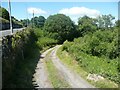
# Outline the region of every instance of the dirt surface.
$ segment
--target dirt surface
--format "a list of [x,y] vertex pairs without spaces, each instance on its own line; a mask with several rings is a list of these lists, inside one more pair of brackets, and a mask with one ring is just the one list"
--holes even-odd
[[36,69],[36,73],[34,75],[34,80],[36,81],[35,84],[36,84],[40,87],[38,88],[52,88],[52,86],[49,80],[48,81],[48,76],[47,72],[45,68],[44,61],[46,59],[44,59],[47,53],[51,50],[52,50],[50,54],[50,61],[51,59],[53,63],[57,69],[61,74],[64,78],[65,80],[66,81],[67,81],[72,88],[95,88],[95,87],[91,85],[86,81],[82,78],[76,73],[71,70],[61,62],[59,58],[56,56],[56,52],[60,46],[60,45],[57,46],[48,50],[41,55],[42,59],[39,60],[41,61],[39,61]]
[[63,75],[65,80],[68,81],[69,85],[70,84],[72,88],[95,88],[86,81],[74,72],[65,66],[59,59],[56,55],[56,53],[57,49],[61,46],[56,46],[52,51],[50,57],[51,55],[51,59],[56,67]]
[[36,68],[35,73],[33,76],[33,78],[34,76],[33,81],[36,81],[32,84],[38,87],[35,88],[52,88],[52,85],[48,79],[48,76],[47,71],[45,67],[45,58],[47,53],[51,50],[52,50],[52,48],[48,50],[43,53],[40,57],[41,57],[38,63]]

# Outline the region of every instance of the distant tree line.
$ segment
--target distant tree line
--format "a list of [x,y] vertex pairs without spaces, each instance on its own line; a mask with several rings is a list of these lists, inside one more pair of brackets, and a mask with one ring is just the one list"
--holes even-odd
[[26,27],[27,25],[32,26],[39,28],[41,28],[45,31],[48,32],[48,36],[52,37],[53,38],[58,40],[60,44],[61,43],[62,43],[66,40],[72,41],[73,39],[77,37],[81,37],[89,33],[93,33],[98,30],[100,29],[102,30],[106,30],[110,29],[116,25],[118,25],[118,21],[117,20],[115,24],[112,22],[116,19],[111,14],[107,15],[102,15],[96,18],[91,18],[85,15],[85,16],[79,18],[78,21],[78,25],[74,25],[76,24],[70,19],[71,18],[63,14],[54,14],[56,15],[51,15],[46,19],[42,16],[32,18],[31,20],[27,19],[21,20],[22,24]]
[[31,26],[33,26],[39,28],[43,27],[46,19],[42,16],[37,17],[37,16],[33,18],[32,17],[30,21],[30,19],[26,19],[20,20],[22,23],[24,27]]

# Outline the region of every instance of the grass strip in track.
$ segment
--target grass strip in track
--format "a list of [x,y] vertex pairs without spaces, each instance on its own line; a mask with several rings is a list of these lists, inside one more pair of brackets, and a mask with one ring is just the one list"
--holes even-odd
[[70,88],[70,86],[67,81],[65,81],[61,74],[56,68],[53,63],[51,59],[49,58],[50,56],[49,57],[51,50],[47,55],[45,59],[46,61],[46,66],[48,74],[49,79],[51,82],[54,88]]

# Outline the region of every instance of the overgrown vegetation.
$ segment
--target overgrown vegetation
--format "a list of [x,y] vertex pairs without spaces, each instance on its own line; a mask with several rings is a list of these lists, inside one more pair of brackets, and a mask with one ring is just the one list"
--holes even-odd
[[[66,51],[72,56],[73,56],[75,60],[79,63],[80,67],[81,67],[85,70],[90,73],[93,73],[98,74],[108,79],[113,81],[118,84],[120,83],[119,78],[119,73],[118,60],[119,56],[118,45],[118,27],[115,26],[111,28],[110,29],[109,24],[111,24],[110,22],[108,25],[104,25],[106,26],[100,29],[95,29],[94,33],[93,30],[91,33],[91,29],[87,26],[88,30],[83,32],[86,34],[81,33],[81,37],[74,39],[74,41],[72,42],[67,42],[69,41],[64,42],[62,51]],[[86,27],[81,26],[85,21],[85,20],[82,22],[81,22],[80,27],[83,27],[82,29],[80,28],[80,30],[86,30]],[[87,20],[86,22],[88,23]],[[81,21],[81,19],[79,20]],[[88,22],[90,23],[92,22]],[[91,24],[87,24],[89,25]]]
[[[18,77],[20,76],[16,75],[18,72],[22,72],[18,74],[22,75],[23,73],[20,69],[23,66],[25,67],[25,70],[27,67],[28,69],[27,64],[26,67],[24,65],[24,63],[25,64],[27,63],[28,59],[26,58],[31,57],[28,55],[31,55],[31,51],[33,48],[35,44],[36,39],[33,30],[24,30],[14,35],[13,36],[9,35],[5,37],[3,37],[2,44],[2,59],[3,73],[2,71],[3,75],[2,74],[3,78],[3,89],[4,87],[6,88],[11,87],[15,88],[18,87],[16,83],[14,82],[17,82],[19,78]],[[32,79],[31,73],[32,75],[33,71],[30,71],[31,69],[25,73],[28,74],[28,73],[30,70],[29,78],[31,77]],[[24,79],[25,81],[27,77],[23,77]],[[31,58],[32,60],[32,55]],[[29,62],[28,65],[29,67]],[[21,67],[19,67],[20,65]]]
[[[39,57],[41,52],[44,50],[45,50],[50,47],[52,47],[52,45],[56,43],[56,41],[47,37],[43,31],[44,30],[38,29],[33,30],[35,29],[26,28],[28,29],[19,32],[14,35],[13,36],[9,35],[5,37],[3,37],[2,44],[2,48],[3,48],[2,52],[3,68],[3,88],[34,88],[32,84],[32,77],[35,72],[35,69],[38,61],[40,57]],[[49,40],[49,42],[46,42],[46,40]]]
[[[89,72],[83,67],[79,65],[81,65],[80,62],[76,61],[74,57],[70,54],[68,54],[70,53],[64,50],[63,52],[63,46],[59,48],[57,52],[57,54],[61,61],[68,67],[72,70],[77,73],[83,78],[87,81],[91,83],[91,84],[97,88],[118,88],[118,85],[117,84],[113,82],[108,79],[106,79],[106,78],[102,80],[98,80],[97,82],[93,81],[87,79],[87,77],[89,74]],[[81,55],[80,55],[82,58],[83,61],[86,56],[85,57]],[[91,59],[87,57],[86,59]],[[90,68],[91,70],[92,65]],[[99,65],[97,68],[100,67]],[[92,59],[94,59],[93,57]],[[93,63],[92,61],[91,63]]]
[[[108,79],[113,81],[118,84],[120,83],[119,78],[119,74],[118,74],[120,70],[118,66],[118,60],[119,56],[118,45],[119,44],[118,39],[118,34],[117,34],[119,26],[119,19],[114,25],[113,23],[114,17],[111,15],[104,15],[100,16],[97,18],[91,18],[87,16],[80,17],[78,21],[78,25],[75,25],[72,20],[68,16],[61,14],[50,15],[46,20],[43,16],[35,17],[30,20],[29,19],[21,20],[21,23],[18,23],[19,21],[13,17],[12,16],[13,22],[17,23],[21,25],[22,22],[23,26],[32,27],[32,29],[28,28],[25,30],[19,32],[14,35],[9,35],[3,38],[2,44],[3,50],[3,87],[33,87],[31,78],[34,71],[35,66],[39,58],[39,54],[40,54],[42,50],[46,50],[48,48],[52,47],[57,44],[60,44],[64,42],[62,49],[62,51],[66,51],[69,55],[75,59],[79,65],[79,67],[82,67],[86,72],[98,74]],[[5,23],[9,21],[8,15],[9,13],[5,10],[4,10],[7,16],[6,16],[2,19]],[[48,67],[51,67],[51,63],[50,61]],[[10,79],[13,78],[15,79]]]
[[[90,55],[99,57],[103,57],[107,58],[112,59],[118,58],[119,54],[118,53],[118,33],[117,35],[118,30],[117,28],[113,30],[107,30],[103,31],[99,30],[95,32],[92,34],[88,34],[83,37],[78,38],[74,39],[74,41],[70,43],[68,44],[70,44],[69,47],[72,47],[74,48],[73,50],[72,48],[71,53],[75,51],[74,50],[76,47],[76,53],[77,51],[86,53]],[[67,42],[65,42],[67,43],[63,45],[65,45],[64,48],[65,49],[68,51],[69,51],[66,47],[68,47]]]
[[46,48],[46,49],[53,46],[53,45],[57,44],[57,40],[50,37],[49,34],[50,33],[48,33],[41,28],[37,28],[34,30],[38,40],[36,41],[38,42],[36,42],[39,48],[42,49]]

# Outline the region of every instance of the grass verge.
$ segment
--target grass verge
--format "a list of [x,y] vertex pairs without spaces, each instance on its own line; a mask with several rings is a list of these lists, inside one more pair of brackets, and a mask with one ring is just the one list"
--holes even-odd
[[57,55],[63,63],[71,69],[76,72],[82,77],[96,87],[99,88],[118,88],[117,84],[116,84],[113,82],[107,79],[101,80],[96,82],[88,80],[87,79],[87,77],[89,73],[85,71],[82,67],[80,67],[79,63],[75,60],[74,59],[74,58],[65,51],[62,51],[62,47],[60,47],[57,52]]
[[54,88],[70,88],[70,86],[64,79],[61,74],[56,68],[53,63],[51,59],[49,57],[51,56],[49,56],[51,51],[50,50],[46,56],[45,61],[46,59],[46,64],[45,62],[48,73],[48,75],[49,79],[52,84]]

